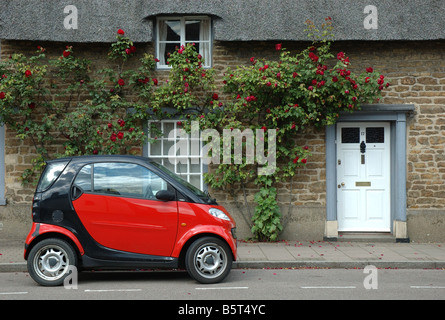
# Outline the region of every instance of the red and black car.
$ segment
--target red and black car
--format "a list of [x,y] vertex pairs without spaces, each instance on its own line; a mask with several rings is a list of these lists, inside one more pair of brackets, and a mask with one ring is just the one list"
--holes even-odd
[[186,268],[191,277],[202,283],[215,283],[224,279],[230,271],[237,254],[235,222],[228,212],[203,192],[148,158],[129,156],[82,156],[48,161],[45,169],[40,178],[34,197],[32,208],[33,226],[26,240],[24,256],[31,276],[40,285],[61,285],[70,272],[69,266],[75,266],[78,270],[95,269]]

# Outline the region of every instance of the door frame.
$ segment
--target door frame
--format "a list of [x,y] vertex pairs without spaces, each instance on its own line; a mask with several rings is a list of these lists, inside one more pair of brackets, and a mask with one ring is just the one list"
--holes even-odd
[[[365,105],[361,106],[361,110],[350,113],[341,113],[337,122],[390,122],[391,148],[390,152],[391,170],[391,200],[390,198],[391,205],[390,222],[391,232],[398,242],[405,242],[409,241],[406,223],[406,208],[407,204],[406,187],[406,166],[407,116],[415,110],[414,104],[398,105],[375,104],[377,105]],[[334,241],[338,239],[337,202],[337,167],[336,163],[337,155],[336,137],[337,125],[326,126],[326,217],[325,232],[324,239]]]

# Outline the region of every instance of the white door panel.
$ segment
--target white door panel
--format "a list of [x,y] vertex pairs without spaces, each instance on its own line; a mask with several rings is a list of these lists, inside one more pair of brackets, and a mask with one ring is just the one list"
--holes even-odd
[[337,182],[338,186],[337,193],[339,231],[386,231],[390,231],[390,128],[389,123],[337,123]]

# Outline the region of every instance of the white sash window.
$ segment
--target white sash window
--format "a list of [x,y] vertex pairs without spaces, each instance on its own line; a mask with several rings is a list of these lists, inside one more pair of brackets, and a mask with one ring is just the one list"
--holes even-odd
[[157,68],[169,68],[167,61],[169,54],[174,52],[178,48],[189,43],[194,43],[198,52],[200,53],[203,59],[203,67],[211,67],[211,19],[208,17],[199,16],[201,17],[161,17],[157,19],[156,48],[156,57],[159,61],[157,64]]

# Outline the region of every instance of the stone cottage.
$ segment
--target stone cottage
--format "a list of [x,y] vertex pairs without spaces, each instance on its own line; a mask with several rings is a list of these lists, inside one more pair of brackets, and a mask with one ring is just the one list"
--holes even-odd
[[[301,169],[296,180],[297,187],[293,194],[278,198],[286,208],[291,201],[290,219],[281,237],[292,240],[336,240],[353,236],[360,238],[371,234],[398,241],[445,241],[445,28],[445,3],[441,0],[393,0],[375,1],[353,0],[260,0],[210,0],[206,1],[154,0],[105,1],[101,0],[3,0],[0,5],[0,49],[2,60],[14,52],[28,53],[38,45],[45,46],[48,52],[55,52],[67,44],[74,45],[89,58],[99,60],[106,55],[107,45],[115,40],[116,30],[122,28],[141,49],[152,54],[158,59],[156,70],[160,77],[168,75],[169,68],[164,57],[171,48],[193,39],[209,67],[214,68],[221,79],[226,68],[247,63],[251,56],[266,57],[273,53],[275,44],[279,42],[289,49],[304,48],[308,43],[304,31],[306,18],[319,23],[329,16],[335,21],[335,50],[347,52],[352,61],[360,61],[354,68],[363,69],[371,65],[390,79],[391,84],[379,104],[362,106],[362,111],[341,115],[337,124],[318,131],[306,133],[305,140],[311,147],[312,156],[305,169]],[[24,238],[29,229],[33,190],[22,187],[17,177],[30,165],[32,148],[17,138],[14,132],[3,125],[0,129],[0,237]],[[213,195],[234,214],[238,221],[239,238],[249,237],[249,231],[232,199],[226,194],[219,192]],[[204,189],[202,176],[206,169],[202,164],[181,173],[185,178]],[[140,153],[163,161],[162,155],[146,144]],[[175,128],[175,122],[167,121],[160,126],[166,132]],[[278,188],[287,195],[289,186],[284,184]],[[175,33],[166,33],[167,27]]]

